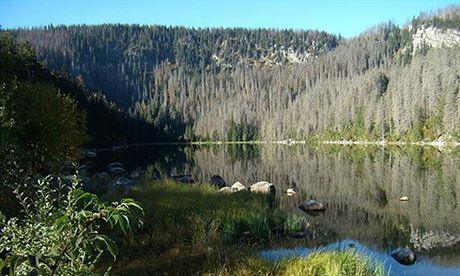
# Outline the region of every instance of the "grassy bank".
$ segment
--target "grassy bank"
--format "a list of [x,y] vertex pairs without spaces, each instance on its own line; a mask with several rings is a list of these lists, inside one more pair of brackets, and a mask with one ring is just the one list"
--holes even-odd
[[289,215],[278,209],[272,209],[269,200],[266,196],[248,193],[222,194],[217,192],[216,188],[206,185],[191,185],[167,181],[149,181],[131,191],[133,197],[144,205],[146,211],[145,228],[130,235],[123,243],[120,253],[120,257],[113,267],[113,273],[121,275],[170,274],[175,275],[209,274],[216,275],[299,275],[305,271],[312,275],[382,275],[381,271],[369,265],[365,259],[351,252],[340,252],[318,253],[306,258],[291,259],[279,262],[270,262],[257,257],[257,252],[270,240],[281,237],[290,232],[300,230],[307,221],[303,216]]

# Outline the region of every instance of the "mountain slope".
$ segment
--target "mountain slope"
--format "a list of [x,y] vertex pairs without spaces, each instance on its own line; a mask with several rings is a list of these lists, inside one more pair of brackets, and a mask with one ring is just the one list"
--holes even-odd
[[291,138],[302,139],[316,137],[323,139],[404,139],[412,140],[446,138],[458,139],[460,135],[459,89],[460,51],[457,43],[427,43],[419,33],[429,28],[436,29],[436,34],[456,33],[460,23],[458,16],[460,9],[454,7],[429,16],[422,16],[412,21],[411,26],[401,28],[390,23],[377,26],[350,40],[346,40],[317,31],[250,30],[242,29],[190,29],[177,27],[112,25],[57,27],[14,31],[16,39],[29,41],[52,68],[68,68],[75,76],[82,75],[87,87],[98,89],[129,111],[132,117],[141,119],[161,130],[165,135],[174,136],[178,139],[249,140],[267,140]]

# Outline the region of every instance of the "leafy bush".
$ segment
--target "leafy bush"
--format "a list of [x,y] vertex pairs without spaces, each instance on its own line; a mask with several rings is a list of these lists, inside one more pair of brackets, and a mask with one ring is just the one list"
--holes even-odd
[[108,204],[100,201],[96,195],[78,189],[78,178],[74,177],[66,179],[56,178],[49,176],[39,180],[33,185],[31,193],[26,194],[27,190],[22,191],[18,188],[15,193],[22,206],[24,214],[23,218],[16,217],[6,220],[0,216],[0,257],[0,273],[9,273],[15,275],[83,275],[94,274],[95,265],[102,255],[107,251],[115,258],[118,251],[116,243],[109,236],[102,234],[104,229],[118,227],[125,235],[134,226],[142,226],[143,208],[132,199],[126,199]]

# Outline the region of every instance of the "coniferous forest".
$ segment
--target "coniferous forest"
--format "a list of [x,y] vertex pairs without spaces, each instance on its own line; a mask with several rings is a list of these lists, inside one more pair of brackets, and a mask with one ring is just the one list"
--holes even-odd
[[[459,29],[459,9],[454,7],[436,14],[422,15],[401,28],[389,22],[374,27],[354,38],[348,39],[318,31],[232,28],[195,29],[191,28],[135,25],[59,26],[15,30],[11,33],[18,42],[27,41],[49,68],[67,71],[80,85],[93,94],[91,98],[121,111],[136,127],[123,134],[123,122],[118,124],[120,131],[111,135],[111,140],[94,138],[94,144],[129,142],[212,140],[244,141],[257,140],[305,139],[404,140],[415,141],[439,139],[454,140],[459,138],[459,88],[460,54],[458,46],[437,48],[426,45],[414,47],[413,36],[420,28]],[[99,122],[97,127],[112,131],[106,122]]]
[[[460,161],[460,5],[420,15],[402,25],[387,21],[350,38],[317,30],[254,28],[201,28],[135,24],[57,25],[23,28],[0,29],[0,275],[13,275],[392,275],[459,275],[460,269]],[[16,3],[7,4],[22,17],[22,4],[35,5],[35,1]]]

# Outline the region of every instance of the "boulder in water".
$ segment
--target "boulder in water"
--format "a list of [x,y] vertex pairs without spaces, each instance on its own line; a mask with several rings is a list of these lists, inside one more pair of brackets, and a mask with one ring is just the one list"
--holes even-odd
[[210,183],[214,185],[219,188],[225,187],[226,185],[226,183],[222,177],[218,175],[212,175],[210,179]]
[[415,263],[416,259],[416,255],[412,250],[407,247],[403,248],[399,248],[392,252],[391,255],[398,263],[405,265],[411,265]]
[[253,193],[274,194],[275,192],[276,194],[276,190],[275,185],[266,181],[260,181],[250,186],[249,190]]
[[288,188],[286,192],[286,193],[288,196],[292,196],[296,195],[296,191],[292,188]]
[[144,173],[144,170],[143,172],[142,168],[139,167],[137,168],[133,171],[131,172],[130,177],[130,178],[135,179],[137,179],[141,177]]
[[170,176],[177,181],[185,183],[193,183],[195,182],[192,176],[193,175],[173,175],[175,176]]
[[111,169],[110,167],[108,171],[110,175],[115,176],[120,176],[125,174],[126,172],[126,170],[124,168],[120,167],[112,167]]
[[236,182],[231,186],[232,192],[246,191],[248,190],[246,186],[239,182]]
[[106,166],[108,169],[116,167],[122,167],[123,169],[124,165],[124,164],[120,162],[115,162],[111,163]]
[[218,190],[220,191],[217,192],[222,193],[233,193],[233,192],[232,188],[227,186],[228,187],[224,187]]
[[117,186],[127,187],[130,186],[131,186],[135,183],[132,180],[126,177],[121,177],[117,178],[114,184]]
[[299,209],[300,209],[305,212],[320,212],[325,211],[325,209],[324,205],[320,202],[319,201],[310,199],[311,200],[306,201],[300,205],[299,204]]

